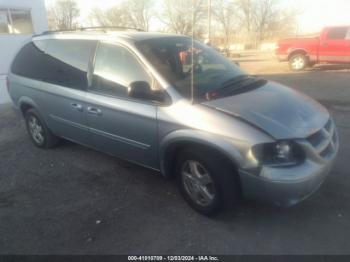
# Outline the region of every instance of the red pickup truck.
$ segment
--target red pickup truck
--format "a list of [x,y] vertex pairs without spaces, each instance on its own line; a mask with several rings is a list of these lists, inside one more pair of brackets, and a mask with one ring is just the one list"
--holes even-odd
[[308,67],[310,67],[318,63],[350,63],[350,26],[338,26],[336,27],[327,27],[322,30],[320,36],[312,38],[292,38],[280,40],[276,49],[276,55],[279,61],[288,61],[291,69],[295,71],[300,71]]

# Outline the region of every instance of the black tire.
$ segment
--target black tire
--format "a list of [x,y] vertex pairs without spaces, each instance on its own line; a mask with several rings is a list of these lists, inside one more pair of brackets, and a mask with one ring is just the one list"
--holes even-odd
[[[34,109],[33,108],[28,110],[24,114],[27,130],[30,137],[30,138],[34,145],[40,148],[44,148],[46,149],[54,147],[58,143],[59,139],[50,131],[45,122],[38,112]],[[32,120],[33,122],[35,118],[36,119],[38,128],[39,127],[41,127],[40,131],[36,131],[36,134],[40,133],[42,137],[42,141],[38,139],[38,136],[34,135],[34,132],[32,127],[31,126]]]
[[[209,151],[204,149],[186,149],[181,151],[177,159],[176,166],[176,174],[180,192],[186,201],[193,209],[202,214],[209,216],[217,214],[224,209],[229,207],[233,208],[240,198],[240,189],[239,180],[235,169],[229,162],[221,157],[218,153]],[[210,191],[214,197],[208,204],[204,205],[197,202],[192,198],[185,181],[186,179],[183,173],[189,161],[194,161],[198,163],[206,170],[212,181],[212,183],[208,185],[207,191]]]
[[289,60],[289,66],[291,70],[296,71],[301,71],[308,67],[309,61],[308,57],[305,54],[299,53],[298,54],[292,55]]

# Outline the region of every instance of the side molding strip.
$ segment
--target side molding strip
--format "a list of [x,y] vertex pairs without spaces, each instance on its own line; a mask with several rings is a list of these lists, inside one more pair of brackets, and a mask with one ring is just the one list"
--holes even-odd
[[112,140],[118,141],[141,149],[148,150],[151,146],[147,144],[146,144],[133,140],[119,136],[106,132],[83,125],[64,119],[54,115],[50,114],[50,117],[56,121],[61,123],[75,127],[85,131],[89,131],[97,135],[99,135],[108,138]]

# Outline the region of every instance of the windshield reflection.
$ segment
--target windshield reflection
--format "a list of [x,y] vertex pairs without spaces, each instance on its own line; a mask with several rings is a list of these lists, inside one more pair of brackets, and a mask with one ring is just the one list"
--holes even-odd
[[208,46],[195,41],[192,49],[192,39],[188,37],[164,37],[144,40],[137,43],[138,48],[160,73],[168,81],[173,85],[182,96],[191,99],[191,78],[193,70],[194,96],[195,101],[205,99],[207,94],[221,87],[223,83],[242,75],[247,74],[235,64],[224,57],[214,49]]

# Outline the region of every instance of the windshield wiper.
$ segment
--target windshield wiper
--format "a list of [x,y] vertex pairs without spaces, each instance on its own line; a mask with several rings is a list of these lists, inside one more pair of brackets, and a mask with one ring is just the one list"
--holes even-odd
[[[251,82],[255,82],[257,79],[254,77],[247,75],[239,75],[222,83],[217,90],[222,89],[224,89],[230,87],[234,87],[239,84],[242,84],[243,82],[247,82],[247,81]],[[240,86],[242,85],[238,85]]]
[[223,97],[250,91],[261,86],[265,85],[267,82],[266,80],[246,75],[241,75],[239,76],[231,79],[222,83],[220,87],[204,94],[206,100],[217,99],[215,98]]

